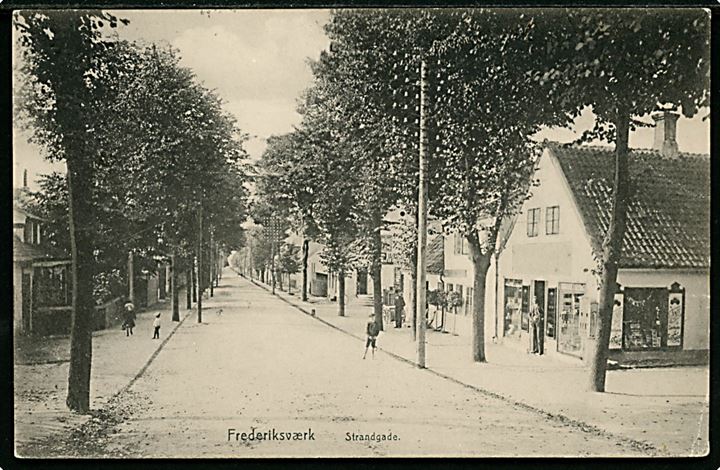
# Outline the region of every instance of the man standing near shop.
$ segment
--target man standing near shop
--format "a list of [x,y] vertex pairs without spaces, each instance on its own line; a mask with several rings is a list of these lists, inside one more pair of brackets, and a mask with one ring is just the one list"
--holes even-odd
[[531,338],[531,344],[532,352],[541,356],[544,352],[544,330],[543,314],[535,300],[531,309],[530,314]]
[[394,305],[395,321],[395,328],[402,328],[402,321],[405,304],[401,291],[399,291],[394,293],[395,297]]

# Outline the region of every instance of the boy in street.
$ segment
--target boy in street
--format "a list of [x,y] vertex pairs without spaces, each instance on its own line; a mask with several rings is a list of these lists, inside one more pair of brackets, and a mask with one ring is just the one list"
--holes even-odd
[[161,324],[160,319],[161,313],[157,313],[153,323],[154,331],[153,338],[151,339],[159,339],[159,333]]
[[379,333],[379,327],[374,318],[374,314],[371,314],[368,322],[366,328],[367,338],[366,345],[363,357],[365,360],[368,348],[368,347],[372,346],[372,357],[374,360],[374,354],[376,347],[376,339]]

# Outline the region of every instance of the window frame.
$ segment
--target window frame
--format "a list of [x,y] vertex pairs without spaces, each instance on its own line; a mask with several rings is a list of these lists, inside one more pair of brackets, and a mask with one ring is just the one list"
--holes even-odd
[[528,237],[535,237],[539,236],[539,228],[540,222],[541,208],[537,207],[538,208],[532,208],[528,210],[528,214],[526,224],[526,233]]
[[554,235],[559,234],[560,220],[560,205],[555,205],[553,206],[548,206],[546,209],[546,216],[545,220],[546,230],[546,235]]

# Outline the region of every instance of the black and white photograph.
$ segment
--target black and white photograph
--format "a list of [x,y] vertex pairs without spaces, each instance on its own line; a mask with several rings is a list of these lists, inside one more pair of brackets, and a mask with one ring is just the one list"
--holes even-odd
[[701,7],[621,8],[602,7],[82,9],[19,9],[12,11],[12,201],[14,454],[21,459],[436,457],[705,457],[710,453],[710,135],[710,11]]

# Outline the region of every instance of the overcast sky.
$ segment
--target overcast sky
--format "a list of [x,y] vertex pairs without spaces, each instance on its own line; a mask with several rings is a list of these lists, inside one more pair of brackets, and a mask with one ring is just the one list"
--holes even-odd
[[[124,10],[113,12],[130,20],[129,26],[118,28],[121,36],[129,39],[167,43],[178,49],[182,58],[182,64],[192,69],[200,80],[209,88],[214,89],[225,102],[228,110],[237,117],[240,127],[252,137],[245,147],[253,158],[259,157],[265,146],[265,139],[271,135],[288,132],[300,120],[295,111],[298,97],[312,81],[307,59],[316,59],[328,43],[322,28],[329,16],[328,10]],[[28,168],[31,186],[37,174],[64,167],[44,162],[39,151],[27,142],[27,136],[16,130],[15,137],[15,166],[14,185],[19,184],[22,170]],[[709,121],[689,120],[681,118],[678,123],[678,142],[681,151],[709,153]],[[630,147],[652,147],[652,129],[642,129],[631,135]],[[551,140],[568,141],[576,134],[572,130],[549,130],[540,135]],[[588,112],[579,118],[576,128],[579,133],[592,126],[593,116]]]

